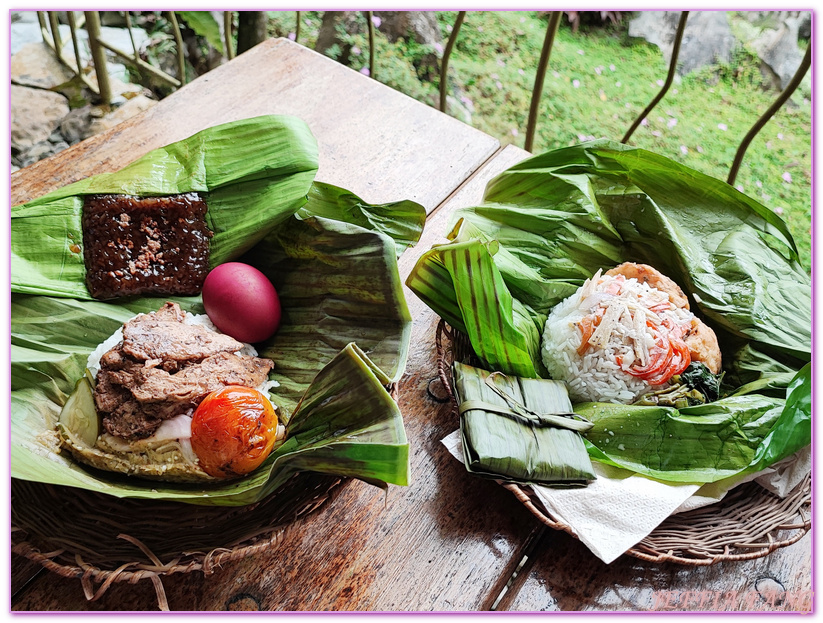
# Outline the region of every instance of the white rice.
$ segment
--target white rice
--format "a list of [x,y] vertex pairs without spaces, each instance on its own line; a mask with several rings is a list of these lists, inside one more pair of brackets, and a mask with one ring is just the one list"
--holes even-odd
[[[633,278],[624,280],[609,276],[601,276],[599,272],[585,283],[576,293],[559,304],[552,310],[546,322],[541,353],[544,364],[552,378],[566,382],[572,402],[607,402],[623,404],[630,403],[653,388],[647,382],[626,372],[618,362],[618,356],[627,369],[636,357],[635,340],[644,339],[648,349],[654,345],[653,335],[644,327],[644,335],[640,336],[632,322],[634,312],[621,314],[606,343],[601,347],[590,345],[581,357],[577,351],[581,345],[583,333],[578,324],[584,317],[593,313],[599,307],[619,306],[626,311],[642,306],[645,311],[656,302],[667,300],[669,295]],[[660,320],[668,317],[677,324],[690,323],[694,316],[687,310],[679,308],[656,313],[642,312]],[[616,288],[616,283],[620,283],[620,292],[616,295],[605,292],[609,287]]]

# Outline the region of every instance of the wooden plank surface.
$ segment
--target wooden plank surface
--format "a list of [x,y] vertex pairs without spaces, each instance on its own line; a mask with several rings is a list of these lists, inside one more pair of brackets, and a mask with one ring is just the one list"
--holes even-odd
[[270,39],[187,85],[148,110],[53,157],[11,174],[11,205],[23,203],[69,183],[98,173],[115,171],[149,151],[184,138],[213,125],[265,114],[289,114],[299,116],[308,124],[320,144],[320,168],[316,179],[347,188],[372,204],[412,198],[431,211],[499,147],[498,140],[313,51],[285,39]]
[[[439,441],[459,426],[448,405],[433,399],[426,390],[437,374],[434,337],[438,317],[407,290],[414,323],[407,372],[402,380],[399,401],[410,445],[410,487],[391,487],[388,494],[361,482],[348,482],[324,508],[287,530],[277,550],[225,565],[207,579],[197,572],[163,579],[171,610],[215,610],[236,609],[273,610],[470,611],[488,608],[521,558],[521,547],[535,527],[535,520],[510,493],[493,482],[471,477]],[[153,588],[147,581],[137,586],[114,584],[98,602],[86,603],[77,580],[67,580],[51,574],[39,578],[13,604],[13,610],[151,610],[157,606]],[[404,253],[399,264],[404,279],[419,256],[442,238],[450,213],[457,208],[479,202],[488,179],[523,158],[526,152],[510,147],[498,154],[431,216],[420,244]]]
[[628,556],[622,556],[609,565],[603,563],[578,541],[565,533],[548,529],[533,555],[534,565],[521,574],[522,581],[515,584],[502,600],[498,609],[516,611],[625,611],[796,611],[808,610],[811,604],[811,533],[791,546],[776,551],[766,557],[750,561],[720,563],[706,567],[689,567],[681,565],[648,563]]

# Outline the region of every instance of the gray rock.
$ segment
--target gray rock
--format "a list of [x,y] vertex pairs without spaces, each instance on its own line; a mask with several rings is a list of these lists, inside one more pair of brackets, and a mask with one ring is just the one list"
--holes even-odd
[[47,140],[53,144],[56,144],[64,141],[64,138],[62,134],[58,129],[49,136]]
[[384,33],[390,42],[395,42],[401,38],[414,41],[419,44],[431,46],[432,52],[422,57],[418,70],[428,79],[439,75],[439,60],[444,46],[439,26],[434,11],[375,11],[374,15],[381,19],[380,32]]
[[53,144],[47,141],[43,141],[35,144],[18,157],[21,167],[25,167],[54,154],[55,152]]
[[787,17],[775,28],[770,28],[763,30],[759,37],[751,43],[752,48],[757,54],[762,62],[761,71],[765,79],[778,89],[784,89],[791,80],[803,59],[804,53],[798,46],[798,34],[801,21],[801,17]]
[[73,110],[61,120],[60,129],[62,135],[69,144],[74,144],[82,140],[86,137],[91,120],[91,115],[92,105],[87,105]]
[[48,142],[48,138],[59,125],[62,118],[69,113],[68,101],[65,97],[57,93],[23,86],[11,85],[11,145],[13,150],[26,151],[35,144],[43,141]]
[[24,11],[11,11],[11,23],[38,23],[37,12],[34,10],[28,10]]
[[[701,67],[721,62],[729,62],[736,42],[729,26],[726,13],[719,11],[691,11],[689,15],[681,44],[677,70],[680,75],[685,75]],[[637,17],[629,23],[629,35],[633,37],[641,37],[660,48],[667,63],[670,62],[675,35],[681,11],[640,11]]]
[[85,137],[92,136],[107,130],[128,119],[138,114],[147,110],[157,104],[158,102],[142,95],[137,95],[118,108],[98,118],[92,118]]
[[58,61],[51,49],[44,42],[27,43],[15,54],[11,57],[10,74],[11,83],[18,85],[36,87],[44,89],[51,89],[68,81],[72,78],[73,74],[70,70]]

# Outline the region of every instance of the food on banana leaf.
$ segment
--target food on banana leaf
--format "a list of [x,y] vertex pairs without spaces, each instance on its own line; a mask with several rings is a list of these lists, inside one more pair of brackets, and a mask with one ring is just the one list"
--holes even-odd
[[86,284],[92,297],[99,299],[109,299],[121,296],[140,294],[157,295],[194,295],[200,292],[209,267],[210,239],[213,235],[205,223],[207,205],[199,194],[194,192],[160,197],[140,197],[112,194],[86,196],[83,205],[82,223],[83,251],[86,270]]
[[626,262],[604,273],[600,269],[574,294],[555,307],[548,316],[543,336],[542,354],[544,365],[553,379],[566,382],[573,402],[608,402],[628,404],[651,391],[662,391],[672,388],[673,379],[686,371],[692,361],[704,361],[709,369],[719,370],[721,357],[715,334],[689,311],[688,300],[676,284],[650,266]]
[[231,262],[219,265],[209,273],[203,285],[202,297],[205,310],[210,319],[220,331],[243,342],[255,343],[267,340],[278,330],[281,318],[281,307],[278,295],[270,280],[259,270],[247,264],[239,262]]
[[[786,224],[773,211],[725,183],[648,151],[602,140],[536,155],[500,174],[488,184],[481,204],[460,209],[453,214],[448,244],[437,245],[420,257],[406,284],[450,325],[466,335],[484,368],[531,379],[549,376],[542,358],[542,334],[552,309],[575,292],[600,269],[628,261],[649,263],[682,286],[694,311],[712,329],[722,350],[723,398],[698,405],[575,403],[575,412],[595,423],[585,438],[591,458],[664,481],[706,483],[762,469],[811,443],[811,285]],[[681,392],[687,394],[698,385],[717,387],[717,375],[710,384],[698,382],[712,370],[689,367],[680,374]],[[710,366],[709,341],[698,355]],[[664,394],[674,392],[678,375],[673,375]]]
[[275,408],[265,395],[274,382],[267,380],[274,363],[268,359],[258,358],[254,348],[217,331],[207,317],[188,314],[175,303],[166,303],[159,311],[137,315],[89,355],[88,377],[81,379],[75,391],[76,399],[68,401],[61,414],[59,430],[64,442],[78,460],[100,468],[148,477],[162,477],[173,482],[239,476],[257,467],[272,450],[275,440],[285,435],[281,426],[279,432]]
[[513,377],[455,362],[453,366],[454,385],[459,407],[461,436],[465,468],[471,473],[504,481],[558,487],[584,486],[596,476],[580,433],[592,428],[592,423],[574,413],[565,384],[559,381]]
[[275,444],[282,436],[278,436],[278,419],[272,404],[261,392],[253,388],[238,386],[227,386],[206,396],[194,412],[191,425],[191,439],[192,447],[202,469],[211,476],[225,478],[244,475],[256,469],[270,454]]

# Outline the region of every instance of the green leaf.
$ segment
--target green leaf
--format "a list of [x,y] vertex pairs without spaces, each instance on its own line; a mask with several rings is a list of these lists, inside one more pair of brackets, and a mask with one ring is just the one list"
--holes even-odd
[[388,235],[394,240],[398,257],[409,247],[417,243],[421,235],[426,218],[425,207],[415,202],[407,200],[383,204],[368,204],[349,191],[326,183],[315,182],[310,191],[307,204],[297,213],[299,217],[304,218],[313,215],[345,222]]
[[[552,307],[571,294],[597,270],[628,261],[650,264],[675,280],[689,296],[692,309],[716,332],[723,356],[726,390],[740,395],[728,404],[733,421],[769,423],[769,430],[749,431],[727,467],[714,469],[718,456],[697,453],[701,461],[666,467],[659,460],[675,442],[665,439],[632,458],[634,469],[660,472],[681,480],[710,481],[718,473],[745,470],[755,451],[769,461],[782,453],[764,449],[774,444],[788,448],[808,443],[805,431],[789,424],[801,409],[799,397],[783,418],[772,417],[783,410],[783,399],[776,395],[811,358],[811,286],[786,225],[776,214],[726,184],[652,153],[602,139],[532,157],[503,172],[488,184],[482,205],[457,211],[449,237],[453,242],[423,254],[406,284],[451,325],[467,334],[477,355],[493,369],[533,377],[523,365],[523,353],[531,353],[534,371],[541,374],[537,356],[543,328],[540,322]],[[681,422],[663,407],[603,406],[614,417],[644,413],[644,426],[656,426],[655,422]],[[462,250],[471,243],[497,249],[482,260],[497,267],[479,272]],[[599,444],[590,446],[592,455],[607,461],[621,442],[592,434]],[[695,431],[713,429],[712,415],[701,412]],[[483,292],[476,305],[465,304],[471,293]],[[741,394],[756,394],[755,407]],[[447,267],[444,257],[458,258]],[[801,385],[795,390],[806,396]]]
[[310,381],[348,342],[355,342],[380,372],[381,380],[386,384],[399,380],[405,368],[411,325],[411,321],[398,272],[394,243],[388,236],[347,223],[319,217],[308,217],[303,220],[293,219],[273,232],[241,260],[255,266],[270,278],[280,297],[282,312],[281,328],[272,339],[259,345],[260,355],[275,360],[272,377],[281,384],[276,398],[279,405],[291,411]]
[[490,372],[455,362],[453,370],[455,388],[461,413],[460,426],[465,467],[469,472],[486,477],[524,484],[538,484],[550,486],[579,486],[596,477],[580,433],[565,428],[537,424],[534,420],[501,415],[497,408],[509,409],[509,400],[545,418],[551,418],[553,414],[571,414],[572,408],[565,385],[556,381],[510,377],[496,378],[493,383],[509,398],[505,399],[487,385]]
[[210,11],[175,11],[196,34],[205,38],[209,44],[222,54],[225,54],[223,39],[220,33],[220,25]]
[[276,226],[283,223],[305,204],[318,164],[316,141],[303,120],[286,116],[261,116],[208,128],[186,139],[152,151],[115,173],[100,174],[74,183],[11,210],[11,292],[91,299],[85,284],[85,268],[82,250],[83,238],[81,220],[84,195],[107,193],[138,195],[165,195],[192,192],[204,193],[208,207],[207,224],[214,233],[210,246],[210,266],[235,259],[252,247]]
[[[289,117],[262,117],[213,128],[149,154],[115,174],[94,176],[12,210],[11,384],[11,453],[12,477],[81,488],[117,496],[172,500],[198,504],[245,505],[264,498],[298,470],[312,470],[358,478],[379,486],[408,483],[408,447],[399,410],[385,387],[402,376],[407,356],[411,322],[397,268],[395,235],[401,245],[416,241],[420,231],[420,208],[410,201],[371,207],[343,189],[321,185],[314,198],[338,197],[337,208],[317,211],[342,220],[296,211],[306,203],[316,168],[316,145],[304,123]],[[290,436],[254,473],[236,481],[214,484],[177,484],[146,480],[88,468],[57,448],[56,424],[61,411],[84,372],[89,354],[134,314],[156,310],[166,300],[177,301],[186,312],[204,313],[201,297],[128,297],[112,302],[89,300],[82,266],[65,253],[69,232],[76,241],[84,193],[167,194],[192,190],[206,192],[214,235],[212,251],[213,264],[236,258],[255,264],[269,276],[279,293],[284,316],[278,334],[256,347],[276,363],[272,377],[282,382],[276,397]],[[80,406],[64,422],[83,430]],[[369,220],[369,228],[352,223],[363,219]],[[396,206],[395,223],[389,217]]]

